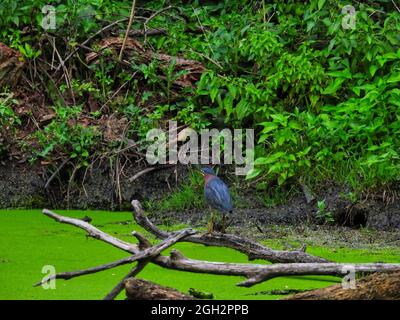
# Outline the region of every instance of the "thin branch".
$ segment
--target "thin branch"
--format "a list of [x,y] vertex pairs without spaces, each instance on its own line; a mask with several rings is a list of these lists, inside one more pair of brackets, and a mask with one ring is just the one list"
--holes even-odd
[[136,4],[136,0],[133,0],[132,3],[131,11],[129,19],[128,24],[125,35],[120,51],[118,60],[122,60],[123,51],[124,51],[129,34],[129,32],[131,28],[134,17],[135,10]]
[[131,271],[105,296],[103,300],[114,300],[118,295],[124,288],[125,282],[127,279],[135,276],[143,270],[145,266],[149,263],[151,259],[148,259],[140,261],[133,269],[132,267]]
[[168,10],[173,9],[178,9],[174,6],[171,6],[170,4],[170,6],[163,8],[155,12],[146,19],[143,25],[144,29],[144,43],[146,43],[147,39],[147,32],[148,32],[147,28],[147,24],[154,18],[158,15]]
[[128,182],[131,183],[133,182],[141,176],[156,169],[156,167],[148,167],[140,171],[134,175],[132,177],[128,179]]
[[50,185],[50,184],[52,181],[63,167],[69,162],[70,158],[66,158],[61,164],[61,165],[57,167],[57,168],[50,177],[47,181],[44,187],[47,190]]
[[123,250],[134,254],[139,252],[139,250],[135,244],[129,243],[119,239],[115,238],[108,234],[100,230],[88,223],[79,219],[71,218],[59,215],[45,208],[42,212],[46,215],[61,223],[68,224],[75,226],[86,231],[90,237],[106,242],[118,248]]
[[394,0],[391,0],[397,11],[400,13],[400,8],[399,8]]

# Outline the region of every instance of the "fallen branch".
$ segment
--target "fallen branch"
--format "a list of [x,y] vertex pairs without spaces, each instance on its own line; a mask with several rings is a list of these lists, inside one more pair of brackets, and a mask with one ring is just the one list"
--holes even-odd
[[268,264],[269,265],[257,264],[231,263],[202,261],[185,258],[181,253],[176,250],[172,250],[169,261],[165,261],[166,267],[198,273],[205,273],[223,275],[228,275],[243,276],[248,279],[237,284],[238,286],[249,287],[276,277],[294,275],[331,275],[338,276],[348,274],[349,268],[354,268],[354,272],[388,272],[400,270],[400,264],[370,263],[359,264],[341,263],[300,263]]
[[114,300],[118,295],[124,288],[125,286],[125,282],[127,279],[132,278],[142,271],[146,265],[150,262],[150,259],[145,259],[147,260],[140,261],[115,287],[107,294],[103,300]]
[[[340,275],[347,274],[350,267],[354,268],[354,272],[383,272],[400,271],[400,264],[368,263],[360,264],[338,263],[288,263],[266,264],[254,264],[215,262],[188,259],[176,250],[172,250],[170,256],[166,256],[158,255],[161,251],[180,240],[193,237],[191,229],[183,230],[173,234],[169,234],[159,230],[167,239],[155,246],[149,249],[150,243],[146,238],[138,234],[134,234],[139,240],[139,245],[132,244],[118,239],[96,228],[88,223],[78,219],[70,218],[59,215],[48,210],[43,210],[43,213],[59,222],[74,225],[86,231],[92,237],[110,244],[122,250],[141,257],[143,262],[145,259],[162,267],[176,270],[221,275],[227,275],[242,276],[247,279],[237,284],[240,286],[249,287],[276,277],[292,275]],[[115,297],[121,290],[123,281],[128,277],[124,277],[122,280],[107,297]],[[145,264],[132,270],[128,275],[132,274],[136,274],[142,270]],[[133,259],[131,256],[125,259]]]
[[131,253],[137,253],[139,250],[136,245],[132,244],[116,238],[100,230],[88,223],[82,220],[73,218],[65,217],[46,209],[41,212],[46,215],[61,223],[68,224],[75,226],[86,231],[90,237],[103,241],[112,245],[118,248]]
[[54,279],[61,279],[68,280],[80,276],[95,273],[117,267],[126,264],[132,263],[138,261],[146,260],[150,261],[152,257],[153,258],[157,256],[163,251],[174,244],[181,239],[186,236],[195,232],[191,229],[185,229],[169,237],[155,246],[148,248],[133,255],[129,257],[125,258],[109,263],[87,269],[70,272],[65,272],[47,276],[40,282],[34,285],[37,286],[42,285],[42,284]]
[[[197,243],[209,246],[227,247],[236,250],[245,254],[248,256],[249,260],[262,259],[275,263],[309,262],[320,263],[329,261],[323,258],[311,255],[304,252],[304,250],[285,251],[281,250],[274,250],[250,240],[235,235],[219,233],[214,233],[210,234],[199,234],[185,238],[181,241]],[[161,230],[154,225],[145,215],[139,201],[133,199],[132,204],[134,211],[134,218],[136,222],[146,230],[162,240],[170,236],[170,233]]]

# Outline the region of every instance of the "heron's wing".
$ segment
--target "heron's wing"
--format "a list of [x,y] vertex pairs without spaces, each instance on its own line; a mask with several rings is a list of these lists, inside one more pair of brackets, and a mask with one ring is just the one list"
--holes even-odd
[[205,187],[205,196],[209,204],[216,209],[222,211],[229,212],[233,209],[232,200],[227,185],[220,179],[216,177],[209,181]]

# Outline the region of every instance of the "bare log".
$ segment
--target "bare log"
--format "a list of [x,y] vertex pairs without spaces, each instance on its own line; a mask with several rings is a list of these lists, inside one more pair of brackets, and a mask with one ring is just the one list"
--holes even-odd
[[300,293],[290,296],[284,299],[291,300],[400,300],[400,272],[395,273],[379,274],[373,274],[358,280],[357,279],[355,288],[343,288],[341,284],[331,286],[315,290]]
[[63,216],[46,209],[43,209],[42,213],[52,218],[58,222],[75,226],[82,229],[86,231],[90,237],[106,242],[116,247],[125,251],[133,253],[137,253],[139,250],[136,245],[129,243],[111,236],[88,223],[79,219],[76,219]]
[[[353,267],[356,272],[383,272],[400,271],[400,264],[368,263],[363,264],[335,263],[305,263],[253,264],[233,263],[215,262],[195,260],[186,258],[176,250],[171,250],[171,257],[159,255],[154,257],[151,262],[166,268],[184,271],[222,275],[228,275],[243,276],[248,279],[237,285],[248,287],[275,277],[291,275],[339,275],[346,274],[349,266]],[[83,221],[78,219],[64,217],[45,209],[43,212],[57,221],[74,225],[86,231],[95,238],[106,242],[127,252],[136,254],[140,251],[136,245],[125,242],[115,238]],[[145,243],[142,238],[142,245]]]
[[[275,263],[291,263],[295,262],[312,263],[318,263],[329,262],[329,260],[306,253],[303,249],[291,251],[275,250],[262,245],[251,240],[234,235],[215,232],[211,234],[198,234],[184,238],[182,241],[203,244],[203,245],[212,246],[227,247],[238,251],[247,255],[249,260],[262,259]],[[136,222],[145,229],[159,238],[164,239],[171,235],[169,233],[161,230],[157,227],[146,217],[139,201],[133,199],[132,204],[134,211],[133,215]]]
[[400,264],[370,263],[355,264],[347,263],[312,263],[268,264],[254,264],[232,263],[201,261],[186,258],[176,250],[172,250],[170,259],[165,261],[167,267],[191,272],[227,275],[243,276],[248,279],[237,284],[238,286],[249,287],[276,277],[282,276],[299,275],[331,275],[338,276],[347,274],[350,267],[354,268],[355,272],[383,272],[400,271]]
[[[133,262],[146,260],[148,262],[153,258],[159,255],[161,252],[170,247],[180,240],[188,235],[195,233],[195,231],[191,229],[185,229],[167,238],[163,241],[156,245],[148,248],[142,251],[139,251],[133,255],[129,257],[125,258],[109,263],[87,269],[70,272],[65,272],[47,276],[40,282],[34,285],[38,286],[49,281],[53,279],[61,279],[68,280],[80,276],[95,273]],[[58,216],[64,221],[66,221],[65,217]],[[134,273],[130,273],[128,277],[132,277]],[[78,219],[67,218],[72,220],[76,220]],[[138,236],[139,238],[143,238],[142,236]],[[143,269],[144,264],[141,269]]]
[[195,297],[188,295],[184,294],[174,289],[167,287],[161,286],[152,282],[140,279],[130,278],[125,281],[126,296],[128,300],[193,300]]

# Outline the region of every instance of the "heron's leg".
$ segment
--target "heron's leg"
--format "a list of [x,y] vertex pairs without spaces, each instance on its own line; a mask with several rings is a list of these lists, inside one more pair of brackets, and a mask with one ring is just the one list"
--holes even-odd
[[223,212],[221,222],[221,232],[224,233],[225,233],[226,228],[229,226],[228,223],[229,222],[226,215]]
[[207,224],[207,231],[208,231],[207,233],[209,234],[214,232],[215,224],[215,215],[214,210],[211,209],[211,214]]
[[224,223],[224,230],[225,230],[231,225],[234,220],[234,218],[232,216],[224,215],[225,220]]

